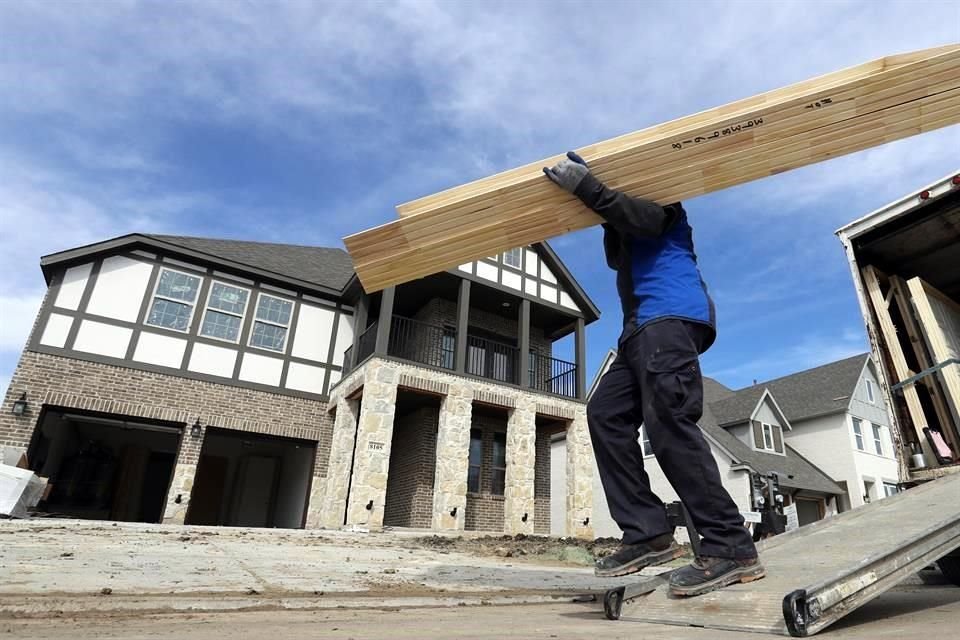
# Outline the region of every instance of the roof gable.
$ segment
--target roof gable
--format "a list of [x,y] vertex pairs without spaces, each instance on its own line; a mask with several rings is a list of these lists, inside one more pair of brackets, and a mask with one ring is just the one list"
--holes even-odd
[[144,234],[131,234],[41,257],[41,265],[48,283],[54,266],[78,261],[96,255],[120,249],[144,248],[216,265],[226,269],[237,270],[298,287],[330,293],[341,294],[353,276],[352,260],[343,249],[220,239]]
[[827,414],[846,411],[849,407],[857,386],[870,359],[868,354],[864,353],[842,360],[763,383],[776,397],[785,413],[795,422]]

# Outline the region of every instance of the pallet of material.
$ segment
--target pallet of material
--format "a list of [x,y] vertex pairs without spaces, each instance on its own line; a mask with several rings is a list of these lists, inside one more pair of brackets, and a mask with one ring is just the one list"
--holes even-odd
[[[960,43],[880,59],[576,150],[600,179],[613,188],[662,203],[680,201],[960,122]],[[466,262],[598,224],[601,220],[574,198],[546,180],[541,170],[563,156],[556,156],[398,206],[399,220],[344,238],[362,285],[369,293],[439,272]]]

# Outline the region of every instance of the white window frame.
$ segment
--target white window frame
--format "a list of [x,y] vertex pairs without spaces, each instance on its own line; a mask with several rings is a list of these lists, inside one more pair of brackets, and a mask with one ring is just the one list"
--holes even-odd
[[[523,248],[517,247],[503,252],[502,257],[503,265],[519,270],[523,270]],[[519,264],[513,265],[506,260],[508,255],[512,255],[516,251],[519,258]]]
[[[257,298],[252,319],[252,323],[248,338],[247,347],[268,353],[277,354],[286,354],[288,348],[290,344],[290,339],[291,328],[296,310],[297,301],[270,292],[260,291],[257,294]],[[265,296],[292,303],[291,309],[290,318],[286,326],[280,323],[267,320],[261,320],[257,316],[260,300]],[[255,332],[257,322],[286,329],[286,333],[284,339],[283,348],[279,350],[275,350],[252,344]]]
[[874,449],[877,455],[884,456],[884,452],[882,438],[882,428],[880,424],[871,423],[873,434],[873,438],[875,446]]
[[[654,457],[654,453],[646,429],[641,425],[639,432],[639,436],[638,441],[640,445],[642,454],[644,458]],[[648,454],[647,452],[648,447],[650,452]]]
[[[243,327],[246,314],[250,307],[250,303],[252,298],[252,290],[232,283],[219,280],[212,280],[209,290],[203,314],[198,329],[197,335],[204,338],[235,344],[239,344],[242,338]],[[247,298],[244,308],[244,313],[240,314],[210,307],[210,300],[213,293],[213,287],[218,284],[247,292]],[[236,340],[229,339],[202,333],[206,318],[210,310],[215,312],[240,318],[240,329],[238,332]]]
[[871,404],[875,404],[875,395],[873,381],[869,379],[866,379],[866,391],[868,402]]
[[[204,276],[200,274],[174,269],[161,264],[146,313],[143,321],[143,325],[163,330],[173,331],[186,334],[189,333],[194,319],[200,291],[202,290],[204,282]],[[185,329],[179,329],[151,323],[149,321],[151,311],[157,298],[179,304],[187,304],[190,308],[190,313],[187,324]],[[199,279],[200,283],[193,298],[192,302],[157,294],[161,282],[163,271],[169,271],[177,274]]]
[[859,418],[855,417],[851,417],[851,422],[855,439],[855,445],[858,451],[866,451],[863,437],[862,426],[863,421]]
[[[761,422],[764,450],[775,452],[775,443],[773,435],[773,425],[768,423]],[[769,439],[769,447],[768,444],[768,437]]]
[[882,481],[882,484],[884,493],[884,497],[890,497],[900,492],[900,490],[896,483]]

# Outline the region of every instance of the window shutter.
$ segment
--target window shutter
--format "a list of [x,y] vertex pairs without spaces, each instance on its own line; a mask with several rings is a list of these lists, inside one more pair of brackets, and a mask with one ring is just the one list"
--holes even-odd
[[783,453],[784,449],[782,435],[782,427],[774,425],[773,424],[772,428],[774,443],[774,448],[777,453]]
[[753,433],[754,441],[755,448],[760,449],[764,449],[764,444],[762,428],[761,424],[758,422],[752,422],[753,429]]

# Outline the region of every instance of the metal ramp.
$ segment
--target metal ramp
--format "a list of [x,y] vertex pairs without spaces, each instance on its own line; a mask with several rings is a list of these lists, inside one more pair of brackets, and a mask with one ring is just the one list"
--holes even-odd
[[953,474],[879,501],[772,538],[760,545],[761,558],[768,572],[764,579],[691,598],[673,598],[667,594],[665,574],[608,593],[604,601],[608,616],[626,620],[741,631],[763,632],[801,637],[817,633],[917,571],[960,546],[960,474]]

